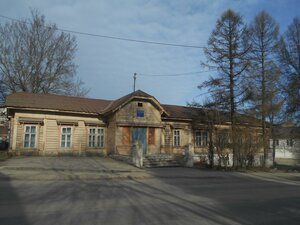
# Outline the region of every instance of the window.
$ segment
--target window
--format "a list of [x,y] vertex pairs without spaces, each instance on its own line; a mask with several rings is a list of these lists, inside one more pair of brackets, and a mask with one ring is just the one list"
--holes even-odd
[[136,116],[139,117],[144,117],[144,110],[137,110],[136,112]]
[[143,107],[143,103],[139,102],[138,105],[138,107]]
[[62,128],[61,137],[61,147],[64,148],[70,148],[71,146],[71,142],[72,128],[70,127],[64,127]]
[[122,144],[125,145],[130,145],[131,141],[131,136],[130,127],[123,127],[122,130]]
[[32,148],[36,147],[36,133],[37,127],[34,125],[27,125],[25,126],[24,139],[24,147],[27,148]]
[[104,130],[105,129],[101,128],[96,129],[98,130],[97,143],[99,148],[100,146],[101,148],[104,147]]
[[155,128],[148,128],[148,144],[151,145],[151,144],[154,145],[155,143]]
[[206,131],[196,131],[195,134],[195,141],[196,146],[207,146],[208,142],[208,132]]
[[176,129],[178,130],[174,130],[174,146],[180,146],[180,130]]
[[277,138],[275,141],[275,146],[279,146],[279,140]]
[[288,139],[287,142],[287,146],[288,146],[292,147],[294,143],[293,144],[293,139]]
[[90,128],[89,131],[89,147],[93,148],[98,147],[102,147],[100,148],[104,147],[104,129],[102,128]]

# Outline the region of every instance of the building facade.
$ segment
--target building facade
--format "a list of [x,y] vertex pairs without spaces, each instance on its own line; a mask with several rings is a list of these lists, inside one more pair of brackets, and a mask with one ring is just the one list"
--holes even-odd
[[280,127],[276,127],[274,130],[274,143],[272,139],[270,141],[270,145],[272,148],[274,144],[275,154],[275,163],[279,164],[294,165],[300,165],[300,127],[292,126],[284,126]]
[[[142,144],[144,155],[171,154],[183,154],[187,145],[192,145],[195,153],[201,155],[207,155],[209,147],[211,121],[206,111],[198,108],[161,104],[152,96],[139,90],[113,101],[63,96],[48,94],[17,93],[7,96],[6,104],[10,127],[10,153],[18,155],[106,155],[110,154],[130,156],[133,145],[138,142]],[[218,119],[222,118],[222,122],[214,126],[226,130],[230,130],[229,114],[223,113]],[[243,127],[247,125],[254,118],[243,117]]]

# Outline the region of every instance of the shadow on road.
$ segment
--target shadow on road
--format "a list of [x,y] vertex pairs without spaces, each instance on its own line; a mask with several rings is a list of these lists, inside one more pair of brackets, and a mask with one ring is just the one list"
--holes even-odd
[[10,178],[4,174],[0,173],[0,224],[11,225],[29,225],[23,209],[21,201],[18,195],[15,191],[13,186],[11,184]]
[[[151,169],[152,174],[159,176],[163,173],[165,177],[157,178],[167,187],[158,186],[153,183],[141,180],[134,182],[144,187],[139,189],[143,190],[152,189],[164,195],[168,195],[173,198],[177,198],[185,207],[189,205],[195,210],[204,214],[199,216],[203,217],[214,223],[227,224],[221,219],[226,219],[230,222],[235,222],[241,224],[297,224],[300,219],[300,197],[299,186],[289,185],[267,181],[256,179],[252,177],[246,177],[238,173],[232,172],[211,171],[183,168],[162,168],[158,169]],[[208,201],[196,201],[200,197]],[[188,174],[192,174],[191,177],[183,177]],[[209,200],[215,203],[216,204],[209,204]],[[187,200],[187,196],[190,196],[190,200]],[[175,194],[177,192],[183,195]]]

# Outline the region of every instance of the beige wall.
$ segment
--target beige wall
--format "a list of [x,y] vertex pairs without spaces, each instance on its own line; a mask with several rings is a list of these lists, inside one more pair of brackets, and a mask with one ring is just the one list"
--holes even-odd
[[[182,154],[188,144],[195,145],[195,130],[192,126],[192,121],[174,120],[161,118],[161,112],[159,108],[155,106],[154,102],[142,99],[140,100],[134,100],[128,103],[104,120],[94,115],[77,115],[57,113],[48,113],[41,111],[32,112],[26,111],[17,111],[10,120],[11,126],[11,141],[10,150],[14,152],[34,152],[43,155],[56,155],[71,152],[75,154],[104,154],[108,153],[130,155],[132,146],[131,142],[127,144],[123,144],[123,128],[128,127],[131,129],[136,126],[147,128],[147,154],[158,154],[163,153],[178,154]],[[36,124],[37,129],[36,149],[24,148],[24,128],[26,124],[20,123],[19,118],[38,119],[44,122]],[[98,127],[104,127],[104,148],[88,148],[89,129],[96,126],[90,124],[97,124]],[[60,123],[57,121],[75,121],[76,125],[72,124],[68,125],[72,130],[72,141],[71,148],[67,149],[60,147],[61,141],[61,128],[66,125]],[[155,128],[155,144],[149,144],[149,128]],[[177,128],[180,132],[180,146],[174,146],[174,132]],[[208,146],[194,148],[196,153],[207,153]],[[136,110],[144,110],[144,117],[136,117]],[[229,125],[216,127],[219,129],[230,129]],[[199,129],[204,131],[207,127],[203,123]],[[138,103],[143,103],[142,107],[138,107]]]
[[[124,145],[122,141],[123,139],[123,127],[130,127],[130,131],[134,126],[139,126],[147,128],[147,154],[156,154],[160,153],[161,145],[161,129],[162,125],[161,120],[161,114],[159,110],[154,106],[152,102],[150,102],[143,100],[134,100],[125,105],[120,109],[116,113],[114,118],[116,124],[114,132],[115,136],[116,154],[130,155],[132,145]],[[148,141],[149,131],[149,127],[155,127],[155,144],[148,145]],[[136,113],[138,109],[144,111],[144,117],[137,117]],[[138,103],[142,103],[142,107],[138,107]]]
[[107,131],[107,150],[108,154],[114,154],[116,151],[116,144],[115,146],[116,140],[116,119],[115,115],[114,115],[109,118],[109,119]]
[[[107,142],[107,131],[106,124],[101,120],[95,117],[86,117],[66,115],[61,115],[49,114],[42,112],[29,113],[25,112],[16,112],[13,118],[11,118],[11,126],[12,130],[10,151],[16,152],[17,154],[21,152],[34,152],[40,155],[55,155],[67,153],[82,154],[106,154]],[[88,146],[89,128],[93,128],[104,127],[104,148],[91,148]],[[36,138],[36,144],[35,148],[24,148],[24,134],[26,125],[34,125],[37,127]],[[61,148],[61,131],[62,127],[69,127],[72,129],[71,140],[71,148]],[[41,123],[20,122],[19,118],[33,119],[38,119],[44,121]],[[76,124],[69,124],[70,121],[76,121]]]
[[[161,123],[161,115],[158,109],[154,107],[153,103],[141,100],[142,101],[136,101],[136,100],[130,102],[121,108],[121,109],[116,112],[116,121],[119,122],[130,122],[128,121],[135,123]],[[136,117],[136,111],[139,109],[144,110],[144,116],[143,118],[139,117]],[[138,107],[138,103],[142,103],[143,105],[142,107]]]

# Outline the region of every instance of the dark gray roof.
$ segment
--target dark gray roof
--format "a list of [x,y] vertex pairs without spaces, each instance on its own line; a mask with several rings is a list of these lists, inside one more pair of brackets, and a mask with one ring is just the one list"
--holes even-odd
[[95,99],[76,97],[66,96],[51,94],[41,94],[20,92],[18,93],[14,93],[6,97],[6,101],[5,106],[8,107],[25,108],[42,109],[49,110],[70,111],[77,112],[92,113],[101,114],[104,110],[112,101],[107,100]]
[[300,139],[300,127],[278,127],[274,128],[274,137],[278,139]]
[[[155,100],[164,113],[162,118],[169,119],[188,119],[197,122],[207,122],[210,118],[225,123],[230,121],[230,113],[219,111],[217,117],[215,111],[199,108],[174,105],[167,105],[161,104],[152,96],[140,90],[138,90],[116,100],[111,100],[95,99],[49,94],[23,93],[25,92],[15,93],[7,96],[5,106],[15,108],[43,109],[44,110],[55,110],[67,112],[86,113],[92,113],[100,115],[107,115],[134,98],[143,98]],[[257,126],[259,120],[252,117],[246,116],[241,114],[237,114],[237,123],[246,123],[253,124],[254,121]]]

